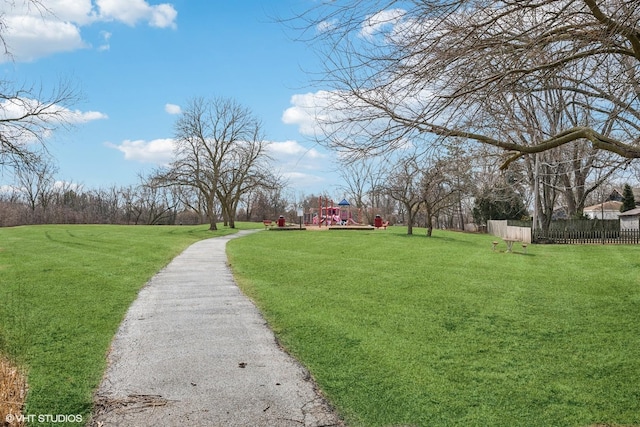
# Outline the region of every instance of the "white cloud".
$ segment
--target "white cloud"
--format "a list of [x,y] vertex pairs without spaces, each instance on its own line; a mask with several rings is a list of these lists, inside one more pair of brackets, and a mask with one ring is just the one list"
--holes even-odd
[[[0,62],[11,60],[22,62],[29,62],[46,56],[90,47],[90,43],[83,40],[81,33],[81,27],[98,22],[115,21],[134,26],[140,22],[145,22],[150,26],[160,28],[176,28],[177,12],[173,5],[166,3],[151,6],[146,0],[97,0],[94,7],[91,0],[47,0],[42,7],[35,2],[0,2],[0,14],[4,14],[4,20],[7,25],[4,38],[13,57],[0,56]],[[109,50],[109,40],[111,33],[103,31],[102,35],[104,42],[96,48],[100,51]]]
[[336,26],[336,22],[337,21],[334,20],[330,21],[323,21],[319,23],[316,27],[316,30],[320,33],[322,33],[333,30]]
[[174,152],[175,144],[173,139],[168,138],[164,139],[158,139],[150,141],[140,140],[125,140],[119,145],[107,142],[105,145],[123,152],[125,160],[129,160],[147,163],[153,163],[159,165],[165,165],[171,162],[174,156]]
[[329,177],[333,178],[335,173],[330,171],[333,169],[331,156],[320,149],[314,147],[309,148],[298,142],[291,140],[283,141],[269,142],[267,149],[273,160],[273,171],[285,179],[289,187],[306,192],[322,192],[327,184]]
[[286,124],[297,125],[300,133],[304,135],[316,135],[320,134],[321,130],[319,125],[322,120],[326,118],[327,106],[331,105],[332,93],[327,91],[318,91],[314,93],[298,94],[292,96],[290,102],[293,106],[285,110],[282,117],[282,121]]
[[182,111],[180,106],[175,104],[174,104],[169,103],[165,104],[165,112],[169,113],[167,114],[176,115],[181,114]]
[[308,149],[296,141],[290,141],[278,142],[270,142],[268,146],[268,150],[278,157],[283,156],[294,156],[299,157],[304,156],[310,159],[316,159],[326,157],[324,155],[314,148]]
[[63,22],[73,22],[77,24],[84,25],[89,23],[96,19],[91,0],[47,0],[38,2],[34,1],[6,1],[0,2],[0,12],[8,17],[15,16],[31,16],[45,20],[50,19]]
[[109,41],[112,35],[112,33],[105,31],[101,31],[101,35],[104,41],[104,43],[99,46],[98,49],[100,51],[106,51],[110,50],[110,46]]
[[80,189],[81,189],[82,185],[80,184],[68,181],[56,180],[53,185],[54,188],[58,190],[71,190],[76,191]]
[[171,4],[150,5],[144,0],[97,0],[98,12],[99,18],[105,20],[115,20],[133,26],[140,21],[147,21],[151,26],[161,28],[176,28],[175,20],[177,16],[177,12]]
[[[41,119],[43,124],[48,123],[52,124],[61,123],[76,124],[89,122],[95,120],[99,120],[109,118],[106,114],[94,111],[89,111],[85,112],[78,110],[70,110],[64,107],[55,105],[45,106],[38,100],[26,98],[16,98],[16,99],[5,101],[0,104],[0,118],[13,120],[35,110],[40,110],[41,114],[37,117]],[[34,122],[39,121],[34,118]]]
[[98,120],[108,119],[107,115],[103,113],[95,111],[90,111],[84,112],[77,110],[64,110],[64,114],[66,119],[69,123],[75,124],[86,123],[91,121]]
[[173,6],[169,4],[162,4],[157,6],[153,6],[152,14],[149,20],[150,25],[154,27],[163,28],[176,28],[175,20],[177,16],[177,12]]
[[[14,59],[25,62],[29,62],[52,53],[66,52],[84,48],[88,46],[82,39],[78,27],[68,22],[46,20],[39,17],[23,15],[25,16],[10,16],[6,18],[7,29],[5,39]],[[0,61],[5,61],[11,59],[5,56],[1,56]]]
[[[0,123],[0,131],[19,143],[28,144],[36,140],[36,132],[40,138],[49,138],[56,127],[68,124],[72,125],[87,123],[91,121],[104,119],[108,118],[106,114],[95,111],[70,110],[58,105],[44,105],[38,100],[27,98],[17,98],[12,100],[5,101],[0,103],[0,119],[12,123]],[[18,119],[37,110],[39,111],[38,115],[26,120],[19,121]]]
[[364,38],[369,39],[373,37],[377,33],[382,31],[385,27],[394,26],[401,21],[406,13],[406,11],[402,9],[391,9],[389,10],[384,10],[369,16],[367,18],[363,23],[359,35]]
[[6,185],[0,185],[0,195],[10,196],[11,195],[17,192],[19,192],[20,189],[17,187],[12,185],[8,185],[4,184]]
[[321,192],[328,189],[324,187],[328,184],[328,180],[324,177],[320,175],[311,174],[300,172],[291,171],[282,173],[282,176],[291,188],[295,188],[307,193]]

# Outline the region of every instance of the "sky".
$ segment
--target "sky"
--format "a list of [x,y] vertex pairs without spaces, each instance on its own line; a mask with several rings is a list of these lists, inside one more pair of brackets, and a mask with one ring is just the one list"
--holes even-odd
[[71,128],[56,131],[47,141],[48,148],[58,165],[57,179],[80,184],[86,188],[103,188],[136,184],[139,176],[171,161],[174,125],[182,109],[194,98],[230,98],[247,107],[260,119],[275,162],[274,167],[288,182],[287,191],[295,195],[326,192],[332,195],[339,193],[340,180],[334,155],[312,142],[313,124],[303,106],[321,90],[309,84],[313,78],[308,72],[317,69],[316,58],[305,44],[294,41],[292,32],[275,18],[310,8],[316,0],[209,0],[205,1],[175,0],[168,2],[149,0],[44,0],[47,11],[24,7],[25,0],[16,0],[14,8],[1,1],[0,9],[8,26],[3,36],[13,57],[3,56],[0,65],[4,80],[43,88],[45,93],[65,82],[78,89],[82,99],[73,106],[75,122]]

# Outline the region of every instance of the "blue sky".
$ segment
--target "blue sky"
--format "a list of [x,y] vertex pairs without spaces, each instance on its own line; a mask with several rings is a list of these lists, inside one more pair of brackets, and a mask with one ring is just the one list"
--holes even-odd
[[194,97],[228,97],[251,109],[261,119],[267,139],[272,142],[272,152],[278,160],[276,166],[289,181],[290,191],[297,195],[326,191],[340,197],[334,156],[311,142],[312,124],[302,108],[321,88],[310,86],[311,77],[303,70],[313,70],[315,58],[304,44],[293,41],[291,32],[273,18],[311,7],[314,0],[211,0],[207,1],[177,0],[166,2],[149,0],[46,0],[48,13],[24,9],[20,0],[17,8],[8,9],[5,2],[1,2],[8,26],[5,37],[14,58],[3,58],[2,71],[6,80],[42,85],[47,92],[65,78],[79,88],[83,98],[75,107],[82,118],[69,130],[59,131],[49,139],[48,146],[59,167],[58,179],[75,182],[90,188],[136,184],[137,175],[170,160],[173,127],[181,107]]

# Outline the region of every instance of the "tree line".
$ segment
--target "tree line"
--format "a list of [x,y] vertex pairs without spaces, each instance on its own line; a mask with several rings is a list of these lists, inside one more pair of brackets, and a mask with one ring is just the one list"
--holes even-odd
[[[343,188],[339,189],[369,223],[374,212],[387,215],[411,228],[416,223],[428,228],[461,227],[470,222],[483,223],[499,204],[514,210],[513,215],[532,215],[538,228],[546,229],[561,209],[565,217],[581,217],[586,206],[604,201],[612,186],[626,178],[621,174],[635,170],[634,159],[640,157],[640,93],[637,83],[640,70],[640,12],[635,1],[541,0],[504,1],[464,0],[407,2],[360,0],[345,2],[323,2],[288,22],[302,24],[302,38],[325,59],[316,84],[327,89],[317,93],[317,142],[340,153]],[[299,207],[312,204],[314,195],[285,195],[286,182],[274,175],[260,121],[245,107],[230,99],[193,99],[175,124],[176,155],[174,161],[127,188],[90,190],[52,180],[52,165],[34,147],[43,146],[46,136],[70,119],[64,106],[73,102],[74,92],[64,85],[48,97],[22,88],[14,89],[6,81],[0,91],[13,108],[4,107],[0,133],[0,166],[15,170],[16,183],[2,192],[2,225],[31,222],[206,223],[215,230],[219,221],[233,227],[237,218],[258,220],[285,213],[292,218]]]
[[[180,168],[203,168],[203,160],[190,164],[178,155],[170,166],[139,176],[136,184],[89,189],[83,185],[58,179],[54,160],[46,157],[14,169],[14,182],[0,190],[0,226],[53,223],[154,224],[217,224],[220,220],[225,226],[235,227],[235,220],[250,221],[274,220],[283,214],[289,222],[297,223],[299,210],[306,212],[318,208],[320,197],[337,202],[345,197],[350,203],[352,211],[361,223],[373,224],[375,215],[381,215],[392,223],[406,225],[410,235],[414,226],[426,227],[429,235],[437,228],[474,230],[480,228],[490,219],[530,219],[536,184],[526,162],[519,167],[512,166],[507,173],[500,170],[500,157],[479,156],[472,150],[467,152],[454,145],[442,154],[426,156],[407,151],[394,159],[366,158],[344,163],[339,169],[340,187],[332,194],[296,194],[281,180],[267,173],[268,158],[262,158],[257,169],[245,164],[244,172],[239,166],[247,143],[242,140],[230,163],[219,161],[218,190],[208,180],[197,181],[195,173]],[[549,225],[560,209],[565,217],[579,218],[583,215],[579,207],[602,202],[630,176],[612,165],[608,169],[601,165],[586,172],[582,162],[558,163],[545,162],[542,169],[550,172],[538,175],[542,196],[538,202],[543,205],[544,223]],[[584,180],[582,186],[562,185],[563,180],[574,183],[578,178]],[[212,176],[210,168],[208,173],[201,171],[204,177]]]

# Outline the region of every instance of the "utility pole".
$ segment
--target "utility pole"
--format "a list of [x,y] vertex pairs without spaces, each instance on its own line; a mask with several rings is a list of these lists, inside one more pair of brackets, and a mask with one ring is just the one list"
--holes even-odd
[[535,242],[536,230],[540,228],[539,221],[538,209],[539,203],[539,153],[535,153],[534,170],[534,206],[532,226],[532,240],[534,240]]

